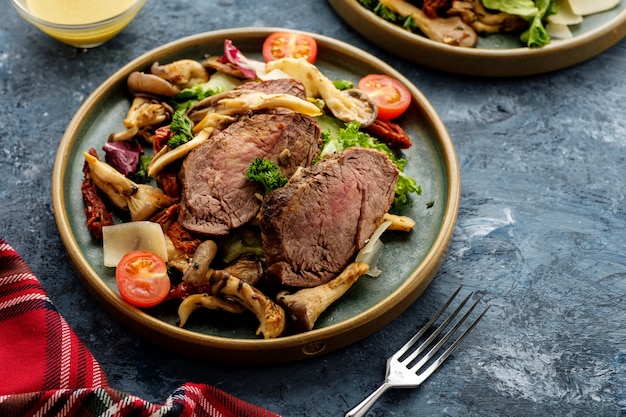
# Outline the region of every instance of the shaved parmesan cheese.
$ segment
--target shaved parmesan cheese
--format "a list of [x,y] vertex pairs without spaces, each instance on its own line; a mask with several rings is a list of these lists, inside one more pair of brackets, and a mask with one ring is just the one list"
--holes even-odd
[[571,8],[574,13],[583,16],[589,15],[609,10],[617,6],[620,2],[620,0],[568,0]]
[[556,39],[569,39],[573,37],[573,35],[568,26],[569,25],[557,23],[548,22],[545,27],[547,32],[551,38]]
[[574,13],[570,5],[569,0],[555,0],[555,4],[558,8],[558,12],[554,15],[550,15],[547,19],[549,23],[553,23],[563,25],[573,25],[580,24],[583,20],[583,16],[579,14]]
[[107,226],[103,226],[103,247],[104,265],[108,267],[116,267],[120,260],[126,253],[137,250],[143,250],[151,252],[161,257],[164,261],[168,261],[168,255],[165,238],[161,226],[157,223],[146,221],[136,221]]
[[382,253],[383,243],[379,240],[382,235],[389,227],[393,223],[390,221],[386,221],[379,225],[363,248],[359,252],[356,257],[355,262],[363,262],[369,265],[369,269],[366,274],[376,278],[383,272],[376,267]]

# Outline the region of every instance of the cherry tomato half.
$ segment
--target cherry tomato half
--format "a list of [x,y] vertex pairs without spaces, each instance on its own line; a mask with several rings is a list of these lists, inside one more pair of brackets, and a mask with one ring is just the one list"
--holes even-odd
[[170,282],[167,272],[166,264],[160,256],[147,251],[138,250],[130,252],[123,256],[119,262],[116,269],[116,281],[121,297],[129,303],[137,307],[143,308],[152,307],[162,302],[167,296],[170,290]]
[[275,32],[267,37],[262,48],[262,53],[265,60],[267,62],[283,58],[306,58],[310,63],[314,63],[317,56],[317,43],[312,37],[305,34],[284,32]]
[[411,102],[411,96],[408,90],[404,85],[394,78],[383,74],[369,74],[362,78],[358,83],[358,88],[366,93],[375,102],[378,107],[378,118],[385,120],[390,120],[398,117],[406,111]]

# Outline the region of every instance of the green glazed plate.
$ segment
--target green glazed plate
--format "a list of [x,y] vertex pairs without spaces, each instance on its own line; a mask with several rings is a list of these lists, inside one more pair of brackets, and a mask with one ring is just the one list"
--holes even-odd
[[570,27],[573,37],[569,39],[555,41],[542,48],[521,47],[516,35],[495,35],[480,37],[476,48],[465,48],[452,46],[433,41],[423,36],[406,31],[399,26],[384,20],[361,5],[358,0],[327,0],[342,19],[358,32],[373,43],[394,54],[413,62],[436,69],[458,74],[489,77],[507,77],[532,75],[549,72],[572,66],[585,61],[605,51],[626,36],[626,1],[621,1],[617,7],[608,11],[585,17],[583,23]]
[[406,172],[418,180],[423,189],[423,195],[413,197],[413,205],[404,213],[417,221],[414,232],[387,232],[380,268],[385,272],[378,278],[364,276],[319,319],[313,331],[267,340],[255,335],[257,324],[252,315],[231,315],[203,310],[193,314],[185,328],[177,328],[177,304],[171,304],[148,310],[134,308],[122,301],[117,292],[113,268],[104,267],[101,243],[91,237],[86,227],[80,188],[83,176],[83,152],[92,147],[100,152],[109,134],[123,129],[122,122],[132,100],[126,88],[126,79],[131,72],[138,70],[147,71],[154,61],[165,63],[184,58],[202,59],[206,55],[222,55],[224,39],[229,39],[249,57],[261,59],[261,46],[265,37],[281,28],[239,28],[205,33],[181,39],[144,54],[120,69],[94,91],[74,116],[59,145],[53,172],[53,201],[56,220],[61,237],[82,281],[96,299],[114,316],[134,331],[159,345],[204,359],[244,363],[271,363],[297,360],[330,352],[357,341],[384,326],[415,301],[429,284],[441,265],[456,222],[460,197],[460,176],[455,150],[443,123],[431,105],[418,89],[399,73],[377,58],[342,42],[314,34],[319,46],[317,66],[331,79],[347,79],[355,81],[369,73],[386,73],[403,82],[412,93],[412,103],[408,111],[399,121],[415,144],[404,153],[408,160]]

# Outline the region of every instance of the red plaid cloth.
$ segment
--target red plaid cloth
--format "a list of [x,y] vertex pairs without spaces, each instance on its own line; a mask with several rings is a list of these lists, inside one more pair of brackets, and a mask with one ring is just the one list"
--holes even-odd
[[129,394],[111,388],[101,367],[54,307],[37,278],[19,256],[4,240],[0,239],[0,416],[60,416],[157,416],[180,417],[193,416],[222,417],[281,417],[276,414],[241,400],[209,385],[189,383],[182,385],[161,404],[151,403]]

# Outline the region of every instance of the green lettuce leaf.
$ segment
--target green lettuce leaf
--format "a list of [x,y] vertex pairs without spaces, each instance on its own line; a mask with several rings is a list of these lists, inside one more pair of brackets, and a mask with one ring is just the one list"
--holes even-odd
[[538,14],[539,11],[534,1],[530,0],[482,0],[483,5],[488,9],[497,10],[514,15],[522,17],[528,20],[530,18]]
[[409,203],[408,196],[411,192],[421,196],[422,191],[421,186],[417,184],[415,179],[405,174],[404,170],[407,160],[396,155],[386,144],[381,142],[376,138],[360,130],[360,124],[357,122],[351,122],[345,123],[329,116],[322,116],[317,118],[322,130],[322,135],[324,142],[320,153],[320,157],[329,154],[335,153],[350,147],[356,146],[379,150],[386,154],[396,166],[399,171],[399,175],[396,185],[393,207],[397,209]]
[[529,22],[529,28],[520,35],[520,40],[529,47],[540,47],[550,43],[550,38],[544,26],[544,22],[547,17],[556,13],[557,9],[554,0],[483,0],[481,1],[486,8],[500,11],[521,17]]

